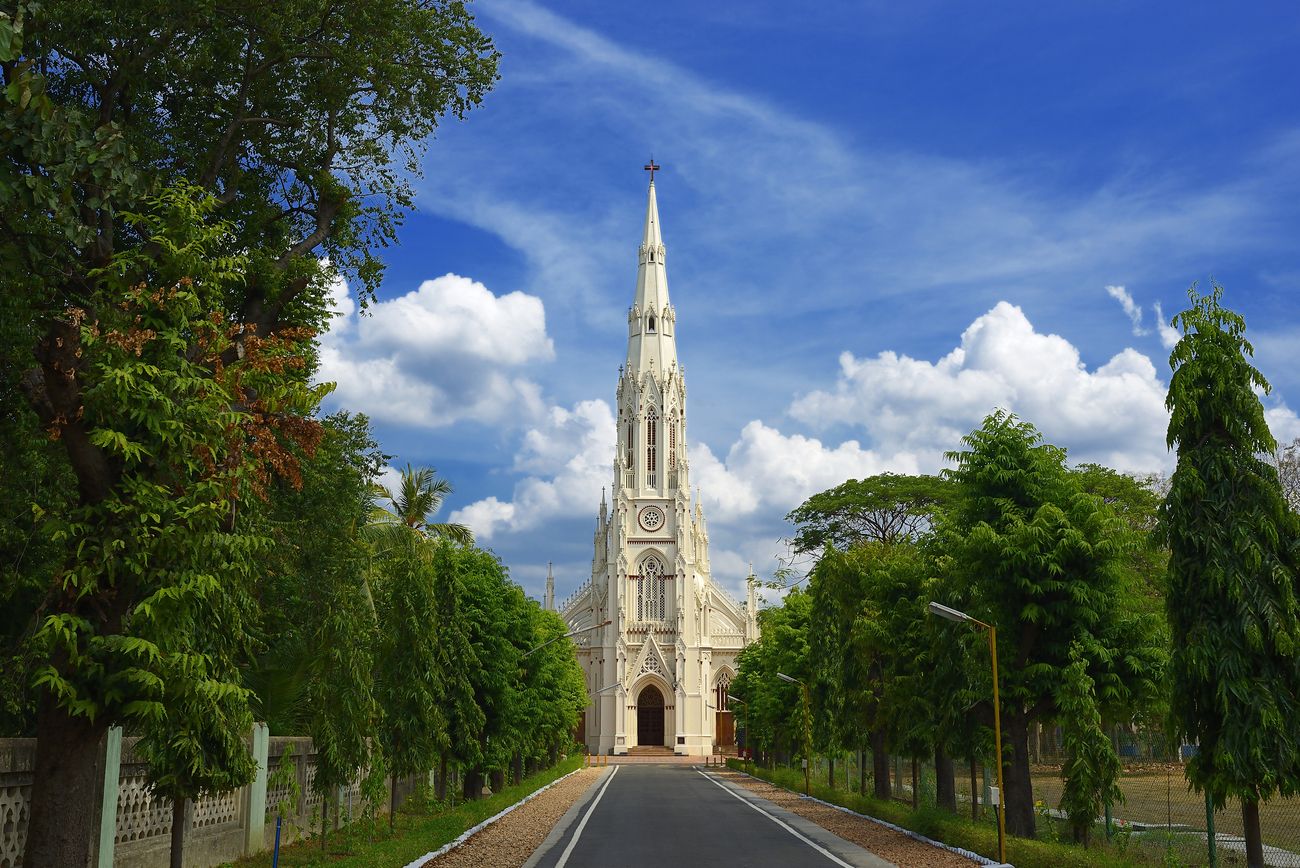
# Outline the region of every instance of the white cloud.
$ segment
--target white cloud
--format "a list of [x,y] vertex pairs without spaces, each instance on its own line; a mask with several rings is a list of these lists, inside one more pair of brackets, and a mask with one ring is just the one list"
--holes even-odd
[[487,541],[500,532],[516,532],[534,528],[552,519],[592,513],[597,507],[600,487],[612,481],[612,463],[616,437],[613,415],[608,404],[597,399],[578,402],[572,409],[551,406],[539,425],[526,432],[514,470],[528,473],[516,486],[509,502],[492,496],[475,502],[453,513],[450,520],[468,525],[480,540]]
[[797,434],[787,435],[754,419],[745,425],[738,440],[731,446],[724,461],[719,460],[705,444],[694,444],[690,450],[692,483],[701,489],[709,517],[728,522],[757,513],[779,509],[781,516],[812,494],[852,478],[859,478],[887,471],[919,473],[919,464],[914,454],[903,452],[884,457],[852,440],[831,448],[816,439]]
[[1287,445],[1300,438],[1300,416],[1283,404],[1266,409],[1265,414],[1266,420],[1275,439],[1279,445]]
[[1160,302],[1154,302],[1154,309],[1155,318],[1161,342],[1165,349],[1172,350],[1181,338],[1181,333],[1165,319]]
[[344,281],[336,280],[331,286],[335,313],[321,342],[319,380],[338,383],[330,400],[337,406],[369,414],[373,419],[415,427],[436,428],[462,421],[497,422],[508,418],[531,419],[539,414],[543,405],[538,384],[513,370],[554,357],[553,344],[546,331],[544,307],[540,299],[517,291],[498,296],[477,281],[451,274],[425,281],[413,292],[372,305],[362,316]]
[[1107,285],[1105,288],[1108,294],[1119,302],[1125,313],[1129,318],[1132,324],[1132,331],[1135,336],[1143,336],[1149,334],[1149,330],[1142,326],[1143,312],[1142,307],[1135,302],[1130,294],[1123,285]]
[[1094,372],[1085,369],[1077,349],[1062,336],[1037,333],[1020,308],[1002,301],[966,328],[959,346],[935,363],[883,351],[876,358],[860,359],[847,352],[841,356],[841,374],[834,389],[814,391],[796,400],[789,411],[797,418],[819,428],[842,423],[866,429],[879,452],[890,454],[908,451],[920,456],[923,469],[935,469],[935,456],[957,446],[958,439],[979,424],[996,406],[1010,409],[1037,426],[1049,441],[1069,448],[1072,461],[1097,461],[1122,470],[1142,471],[1168,467],[1171,461],[1163,442],[1167,418],[1163,405],[1166,389],[1149,358],[1132,349],[1123,350]]
[[[783,516],[810,495],[848,480],[885,472],[935,472],[945,464],[944,454],[996,407],[1006,407],[1037,426],[1048,441],[1069,449],[1071,462],[1096,461],[1121,470],[1140,472],[1172,469],[1172,458],[1163,444],[1168,420],[1163,406],[1166,389],[1149,357],[1127,348],[1093,371],[1083,365],[1078,351],[1065,337],[1037,332],[1019,307],[1002,301],[963,331],[960,344],[935,363],[888,352],[864,360],[844,352],[835,386],[799,397],[790,407],[792,417],[818,428],[845,426],[864,430],[867,437],[834,443],[797,433],[786,433],[760,420],[748,421],[722,457],[703,442],[689,443],[691,485],[700,489],[710,529],[714,575],[733,594],[742,594],[751,558],[760,575],[770,575],[776,557],[785,553]],[[508,499],[485,497],[455,512],[449,520],[468,524],[482,541],[544,528],[552,520],[593,516],[601,489],[611,482],[616,433],[610,405],[590,399],[569,408],[553,407],[524,435],[512,469],[522,475]],[[1266,411],[1269,425],[1282,443],[1300,436],[1300,417],[1279,402]]]

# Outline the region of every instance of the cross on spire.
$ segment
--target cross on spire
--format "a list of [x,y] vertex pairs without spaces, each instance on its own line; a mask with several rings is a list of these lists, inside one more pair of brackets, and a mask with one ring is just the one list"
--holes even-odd
[[653,183],[654,175],[655,172],[661,170],[661,166],[655,163],[652,156],[650,161],[642,168],[650,173],[650,182]]

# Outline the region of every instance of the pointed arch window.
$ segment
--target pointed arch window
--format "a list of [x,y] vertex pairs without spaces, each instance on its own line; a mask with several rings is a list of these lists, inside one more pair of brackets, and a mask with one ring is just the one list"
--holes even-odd
[[666,583],[663,573],[663,563],[652,554],[643,561],[640,575],[636,577],[636,620],[641,621],[663,621],[666,613]]
[[719,674],[716,684],[715,691],[715,707],[716,711],[724,712],[729,711],[729,701],[728,697],[730,685],[730,676],[724,672]]
[[656,329],[656,321],[655,316],[651,315],[648,320],[648,333],[655,333]]
[[653,407],[647,412],[646,435],[646,463],[647,485],[654,488],[657,484],[657,440],[658,418]]
[[677,436],[678,416],[675,411],[669,420],[668,437],[668,467],[670,471],[676,468],[677,460]]
[[625,437],[625,468],[630,472],[634,470],[635,455],[634,450],[634,429],[632,421],[629,419],[626,424]]

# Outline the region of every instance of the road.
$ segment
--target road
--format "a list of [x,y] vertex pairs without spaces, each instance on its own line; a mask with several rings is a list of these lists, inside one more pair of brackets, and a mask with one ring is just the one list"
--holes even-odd
[[696,866],[741,866],[755,868],[886,868],[890,864],[857,846],[742,789],[733,787],[702,771],[688,766],[614,765],[561,820],[523,868],[692,868]]

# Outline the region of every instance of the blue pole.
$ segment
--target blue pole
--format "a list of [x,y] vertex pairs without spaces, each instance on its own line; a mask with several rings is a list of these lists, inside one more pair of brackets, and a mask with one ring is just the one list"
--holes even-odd
[[274,844],[272,868],[278,868],[278,859],[280,846],[281,826],[281,817],[277,815],[276,822],[275,839]]

